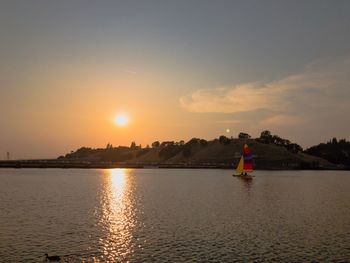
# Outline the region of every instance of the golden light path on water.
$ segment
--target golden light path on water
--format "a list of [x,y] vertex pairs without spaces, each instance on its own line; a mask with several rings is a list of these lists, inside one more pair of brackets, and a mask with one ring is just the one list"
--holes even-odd
[[133,232],[136,222],[136,218],[134,208],[135,204],[133,194],[133,178],[131,169],[108,169],[110,170],[105,170],[103,175],[104,191],[101,204],[102,208],[101,224],[104,228],[105,236],[100,239],[103,260],[109,262],[124,261],[128,259],[133,251],[132,240]]

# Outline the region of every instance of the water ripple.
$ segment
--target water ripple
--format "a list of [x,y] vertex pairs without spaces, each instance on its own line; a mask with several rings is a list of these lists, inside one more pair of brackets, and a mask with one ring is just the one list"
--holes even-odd
[[61,255],[64,262],[350,262],[350,190],[350,172],[257,172],[253,181],[248,183],[231,177],[228,170],[134,170],[122,169],[100,170],[80,170],[0,169],[0,262],[43,262],[45,253]]

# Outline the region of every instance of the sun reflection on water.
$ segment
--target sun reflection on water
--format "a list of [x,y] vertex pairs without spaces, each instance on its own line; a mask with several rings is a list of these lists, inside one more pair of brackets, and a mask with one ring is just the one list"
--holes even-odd
[[109,262],[124,261],[129,258],[133,250],[132,244],[133,232],[135,225],[136,219],[134,208],[133,183],[133,169],[110,169],[105,171],[103,180],[104,186],[104,191],[102,201],[102,213],[101,222],[100,222],[104,229],[105,237],[100,240],[102,247],[103,259]]

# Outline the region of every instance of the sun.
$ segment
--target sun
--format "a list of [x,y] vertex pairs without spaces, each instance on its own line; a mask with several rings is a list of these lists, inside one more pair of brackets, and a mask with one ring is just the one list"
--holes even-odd
[[114,120],[114,123],[118,126],[122,127],[127,125],[129,123],[129,119],[127,114],[125,113],[120,113],[118,114],[117,114]]

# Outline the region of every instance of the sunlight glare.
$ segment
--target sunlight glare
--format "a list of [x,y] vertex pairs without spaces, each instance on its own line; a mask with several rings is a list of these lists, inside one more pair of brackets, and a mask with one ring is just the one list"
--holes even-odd
[[105,238],[100,238],[103,252],[108,262],[122,262],[126,257],[130,257],[132,250],[132,240],[135,226],[137,222],[136,219],[134,199],[132,169],[124,169],[116,168],[114,169],[107,169],[103,171],[103,187],[102,210],[99,224],[104,227],[108,234]]
[[125,126],[129,123],[129,119],[127,115],[125,113],[121,113],[119,114],[115,117],[114,122],[117,126]]

